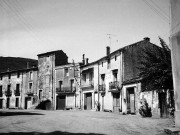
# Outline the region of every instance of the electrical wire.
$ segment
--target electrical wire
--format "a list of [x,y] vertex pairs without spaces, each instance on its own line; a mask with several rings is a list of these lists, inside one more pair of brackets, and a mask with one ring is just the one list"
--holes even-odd
[[169,19],[161,13],[153,6],[146,0],[143,0],[143,2],[147,5],[160,17],[166,22],[169,23]]

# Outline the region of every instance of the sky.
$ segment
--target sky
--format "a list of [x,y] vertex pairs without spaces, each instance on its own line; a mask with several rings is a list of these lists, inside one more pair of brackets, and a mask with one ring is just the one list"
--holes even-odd
[[158,36],[162,37],[168,45],[169,43],[169,0],[0,0],[0,19],[1,17],[0,26],[0,56],[23,57],[25,58],[38,59],[37,54],[58,50],[63,50],[69,58],[69,62],[72,62],[72,58],[76,62],[82,61],[82,56],[84,53],[86,58],[89,58],[89,62],[92,62],[106,55],[106,46],[111,46],[111,52],[123,47],[139,41],[145,37],[149,37],[152,43],[159,45],[159,41]]

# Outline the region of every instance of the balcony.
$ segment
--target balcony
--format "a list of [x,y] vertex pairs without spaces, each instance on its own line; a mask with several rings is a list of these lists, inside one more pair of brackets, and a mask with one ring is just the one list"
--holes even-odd
[[62,88],[56,88],[56,92],[59,93],[74,93],[76,91],[76,87],[74,86],[75,87],[65,86],[67,87],[63,86]]
[[83,81],[81,82],[81,86],[83,89],[87,89],[94,88],[94,81],[93,80],[91,81],[85,81],[87,82]]
[[115,82],[110,82],[109,85],[109,90],[120,90],[120,88],[119,81],[113,81]]
[[34,94],[35,93],[31,90],[30,90],[25,93],[29,96],[33,96]]
[[7,90],[6,92],[5,90],[5,95],[9,97],[10,96],[12,95],[12,91],[11,90]]
[[100,85],[99,86],[99,91],[101,92],[105,92],[106,90],[106,85],[104,84]]
[[18,89],[14,91],[15,96],[20,96],[20,90]]

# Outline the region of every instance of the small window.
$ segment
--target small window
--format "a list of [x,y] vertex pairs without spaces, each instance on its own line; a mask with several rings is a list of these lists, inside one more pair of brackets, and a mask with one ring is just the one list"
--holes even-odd
[[117,56],[115,54],[115,62],[117,60]]
[[19,91],[20,85],[21,84],[16,84],[16,90]]
[[32,90],[32,83],[29,83],[29,90]]
[[68,69],[69,68],[65,68],[64,71],[65,78],[67,76],[69,76]]
[[108,70],[111,66],[111,62],[109,58],[107,61],[107,68]]
[[62,87],[63,83],[62,81],[59,81],[59,90],[62,91]]
[[8,79],[11,79],[11,74],[8,74]]
[[20,73],[18,71],[17,76],[18,79],[20,77]]
[[116,82],[117,80],[117,78],[118,70],[113,70],[113,81]]
[[29,74],[29,79],[32,80],[33,80],[33,75],[31,71]]
[[101,74],[101,83],[104,84],[105,82],[105,74]]
[[2,80],[3,76],[0,76],[0,80]]
[[102,68],[103,66],[103,61],[102,63]]

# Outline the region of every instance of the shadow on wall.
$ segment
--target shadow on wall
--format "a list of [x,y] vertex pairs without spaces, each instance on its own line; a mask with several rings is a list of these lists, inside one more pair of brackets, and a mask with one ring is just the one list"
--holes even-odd
[[51,101],[49,100],[44,100],[46,101],[41,101],[36,107],[35,109],[50,110],[52,110],[52,108]]
[[15,111],[17,112],[11,112],[1,111],[0,113],[0,117],[3,116],[11,116],[24,115],[45,115],[43,114],[37,113],[25,112],[21,112]]
[[5,133],[1,133],[1,135],[102,135],[104,134],[92,133],[72,133],[59,131],[56,131],[48,133],[32,132],[15,132]]

